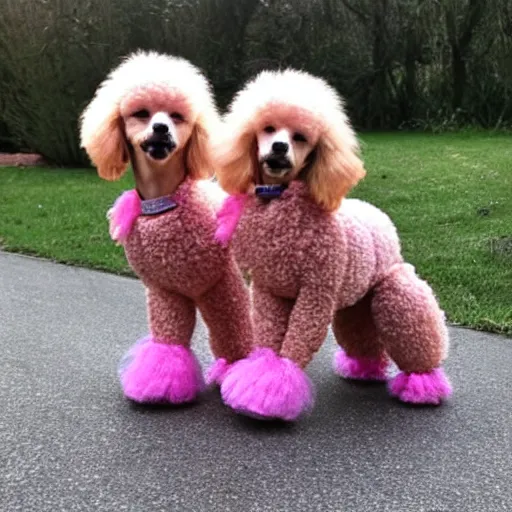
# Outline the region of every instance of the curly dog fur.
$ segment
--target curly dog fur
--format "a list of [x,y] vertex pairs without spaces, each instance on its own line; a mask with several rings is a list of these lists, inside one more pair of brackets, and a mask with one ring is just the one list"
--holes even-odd
[[[200,71],[186,60],[162,54],[140,52],[127,57],[102,83],[82,116],[81,142],[102,178],[112,180],[120,178],[131,162],[135,176],[136,190],[125,192],[116,202],[110,213],[110,231],[113,238],[123,244],[128,261],[146,287],[150,335],[135,346],[124,359],[120,368],[121,383],[126,397],[139,402],[161,402],[182,403],[195,399],[203,384],[200,368],[190,347],[197,309],[199,309],[209,329],[211,347],[217,361],[214,379],[220,383],[230,364],[248,354],[252,341],[249,296],[231,250],[221,246],[214,238],[217,211],[225,194],[215,183],[205,180],[214,172],[210,134],[218,128],[220,122],[208,83]],[[144,205],[150,204],[158,209],[162,203],[169,206],[152,214],[144,213]]]
[[[302,72],[287,70],[282,72],[263,72],[238,93],[226,115],[223,143],[218,148],[218,175],[221,186],[231,195],[220,214],[219,240],[227,244],[231,238],[237,260],[242,269],[251,271],[256,352],[231,367],[221,387],[224,402],[245,414],[294,420],[311,408],[312,390],[304,370],[325,339],[330,323],[340,348],[335,360],[335,370],[345,378],[385,380],[390,358],[401,371],[389,384],[390,393],[407,402],[437,404],[451,394],[450,385],[440,366],[447,355],[448,337],[444,317],[430,287],[416,275],[413,267],[403,261],[396,229],[386,214],[364,202],[343,197],[366,174],[358,153],[358,143],[336,92],[321,79]],[[277,199],[262,198],[255,193],[255,186],[262,184],[283,184],[284,191]],[[267,158],[259,147],[264,141],[275,153]],[[304,146],[312,150],[301,160]],[[277,372],[276,354],[283,362]],[[262,347],[273,352],[273,358]]]

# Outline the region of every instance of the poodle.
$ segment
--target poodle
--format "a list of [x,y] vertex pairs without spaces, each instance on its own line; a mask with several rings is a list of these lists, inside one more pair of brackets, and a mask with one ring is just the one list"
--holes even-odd
[[136,402],[166,402],[176,404],[193,401],[204,385],[201,369],[190,347],[197,308],[207,324],[212,352],[217,359],[206,378],[219,383],[230,364],[248,355],[252,342],[249,293],[231,251],[215,241],[216,213],[226,195],[216,184],[208,180],[213,171],[211,135],[218,128],[220,121],[208,83],[198,69],[184,59],[152,52],[138,52],[127,57],[102,83],[81,117],[81,142],[101,177],[107,180],[119,180],[131,162],[137,189],[122,193],[109,213],[111,237],[123,246],[128,262],[145,286],[150,334],[135,344],[120,363],[120,379],[125,396]]
[[[325,81],[306,73],[288,69],[280,72],[264,71],[238,93],[225,116],[224,138],[218,149],[218,180],[230,195],[219,213],[219,226],[216,235],[220,242],[233,246],[239,266],[252,275],[254,340],[257,346],[250,355],[231,366],[220,385],[224,403],[239,412],[258,417],[294,420],[313,408],[313,388],[304,370],[322,344],[331,323],[339,349],[334,358],[335,372],[347,379],[389,381],[389,392],[404,402],[436,405],[451,395],[451,386],[440,365],[448,353],[448,336],[444,316],[429,285],[416,276],[413,266],[404,262],[396,229],[386,214],[371,205],[356,199],[342,199],[366,174],[358,153],[358,142],[344,110],[341,98]],[[398,366],[399,373],[392,378],[388,376],[391,360]]]

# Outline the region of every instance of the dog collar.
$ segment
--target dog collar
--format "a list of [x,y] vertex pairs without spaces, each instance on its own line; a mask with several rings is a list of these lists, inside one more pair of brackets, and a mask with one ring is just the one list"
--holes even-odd
[[257,185],[255,188],[255,195],[260,198],[265,199],[273,199],[281,196],[281,194],[286,190],[287,186],[282,184],[280,185]]
[[168,196],[164,196],[158,198],[143,200],[141,200],[141,215],[146,216],[150,216],[160,214],[174,209],[178,206],[177,203]]

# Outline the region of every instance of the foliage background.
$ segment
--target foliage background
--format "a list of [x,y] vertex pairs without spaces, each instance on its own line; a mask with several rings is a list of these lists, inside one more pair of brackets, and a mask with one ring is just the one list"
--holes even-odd
[[137,48],[158,50],[184,56],[200,66],[213,82],[220,106],[225,106],[242,82],[262,69],[295,66],[325,77],[345,96],[351,119],[359,130],[416,129],[443,130],[470,125],[496,129],[511,126],[512,119],[512,0],[93,0],[0,0],[0,151],[19,149],[39,152],[54,163],[66,165],[87,163],[78,147],[77,118],[98,84],[121,57]]

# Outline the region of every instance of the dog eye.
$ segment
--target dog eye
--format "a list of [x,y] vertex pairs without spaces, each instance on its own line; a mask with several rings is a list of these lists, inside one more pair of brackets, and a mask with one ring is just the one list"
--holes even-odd
[[142,110],[137,111],[131,115],[134,117],[143,119],[144,118],[148,118],[149,116],[149,111],[145,109],[140,109]]
[[302,134],[298,132],[296,132],[293,136],[293,140],[297,142],[307,142],[307,141],[306,137]]
[[271,134],[269,133],[274,133],[276,130],[273,126],[269,125],[264,128],[264,132],[268,133]]
[[170,114],[170,117],[176,122],[181,123],[179,122],[184,122],[184,116],[177,112],[174,112]]

